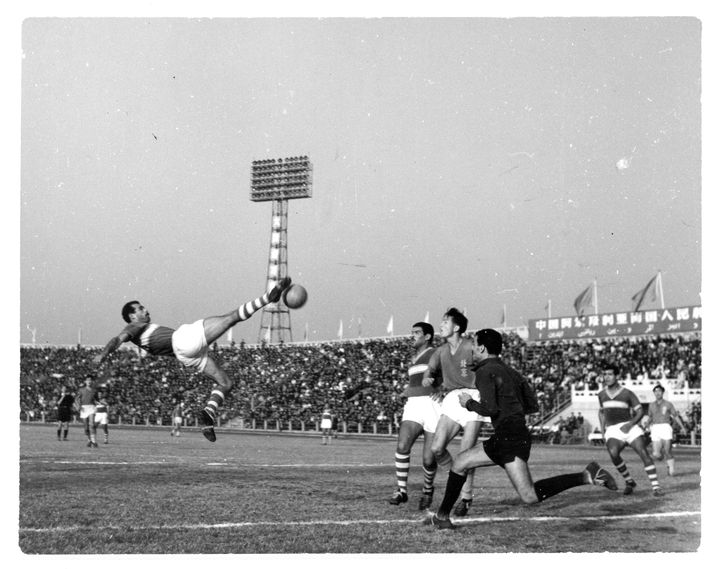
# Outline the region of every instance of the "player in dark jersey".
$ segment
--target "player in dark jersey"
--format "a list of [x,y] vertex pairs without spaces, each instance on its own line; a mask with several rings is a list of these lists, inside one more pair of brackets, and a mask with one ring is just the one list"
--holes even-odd
[[437,470],[437,462],[431,447],[435,431],[440,414],[439,386],[422,386],[423,376],[428,367],[428,363],[433,353],[434,328],[427,322],[419,322],[412,325],[411,336],[415,352],[408,369],[409,382],[402,395],[407,397],[399,429],[395,457],[397,489],[389,500],[389,504],[398,505],[408,501],[407,485],[410,463],[411,448],[422,433],[424,441],[422,458],[424,478],[423,492],[419,504],[419,509],[424,510],[430,507],[434,491],[434,481]]
[[[57,428],[57,437],[58,441],[63,440],[67,440],[69,423],[72,418],[72,412],[75,400],[74,396],[68,393],[67,392],[67,387],[63,385],[56,404],[58,417]],[[62,432],[62,440],[61,437],[61,430]]]
[[278,302],[282,294],[291,284],[291,279],[286,277],[279,280],[273,288],[261,296],[226,314],[202,319],[190,324],[181,325],[177,330],[151,323],[150,312],[138,301],[127,302],[122,309],[122,317],[128,324],[120,333],[109,341],[101,353],[94,358],[95,363],[100,364],[124,343],[130,341],[153,355],[175,357],[184,365],[196,369],[212,379],[216,385],[200,415],[203,425],[202,434],[213,443],[216,439],[214,428],[218,409],[231,389],[233,384],[226,371],[217,364],[208,354],[209,347],[229,329],[238,323],[248,319],[257,311],[268,304]]
[[614,364],[608,364],[603,369],[604,389],[597,393],[600,405],[599,419],[611,460],[625,481],[624,495],[631,494],[637,485],[621,456],[621,451],[628,445],[637,453],[643,463],[645,471],[651,483],[653,494],[661,497],[662,491],[659,485],[655,464],[647,451],[644,439],[644,431],[639,424],[644,415],[642,405],[635,393],[619,384],[619,367]]
[[456,529],[448,517],[465,481],[467,470],[481,466],[488,466],[485,455],[495,464],[503,468],[522,501],[529,504],[539,502],[570,488],[586,484],[602,486],[612,490],[618,489],[611,474],[595,462],[591,462],[582,472],[560,475],[533,482],[528,463],[531,447],[531,438],[524,416],[538,410],[537,400],[533,391],[525,379],[515,370],[503,362],[499,356],[502,350],[502,335],[494,329],[482,329],[474,335],[474,360],[478,364],[475,372],[476,384],[480,394],[480,402],[476,401],[467,394],[460,394],[461,405],[491,419],[496,433],[483,443],[483,450],[478,446],[459,453],[454,460],[447,482],[445,495],[437,513],[431,518],[432,524],[441,529]]

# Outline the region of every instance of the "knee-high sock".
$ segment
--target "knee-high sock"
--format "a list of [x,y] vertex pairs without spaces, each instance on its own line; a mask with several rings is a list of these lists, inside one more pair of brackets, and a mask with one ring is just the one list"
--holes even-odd
[[255,312],[269,303],[269,293],[266,292],[264,295],[246,303],[238,309],[238,313],[240,321],[248,320]]
[[407,485],[410,461],[410,454],[402,454],[396,451],[395,456],[396,477],[398,488],[403,491],[407,492]]
[[585,478],[583,472],[560,475],[540,480],[534,483],[534,489],[540,502],[567,489],[585,484]]
[[204,409],[214,418],[217,416],[217,411],[224,401],[225,395],[220,389],[214,389],[211,393],[210,397],[206,404]]
[[448,517],[455,503],[456,502],[467,477],[465,474],[459,474],[451,470],[448,476],[445,493],[441,504],[438,510],[438,515],[441,517]]

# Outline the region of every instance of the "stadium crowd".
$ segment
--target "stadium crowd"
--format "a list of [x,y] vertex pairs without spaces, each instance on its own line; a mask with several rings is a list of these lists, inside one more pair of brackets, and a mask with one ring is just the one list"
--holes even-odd
[[[213,347],[215,360],[227,369],[236,386],[221,412],[221,423],[240,417],[247,421],[314,424],[327,405],[339,421],[363,425],[399,423],[404,402],[401,394],[405,386],[412,348],[406,337],[311,344],[247,345],[243,343]],[[204,405],[209,386],[207,377],[187,371],[173,358],[141,357],[132,349],[115,352],[101,373],[91,360],[100,348],[78,347],[21,347],[20,394],[21,418],[54,420],[55,401],[63,384],[74,394],[88,376],[102,385],[110,407],[110,422],[169,424],[171,412],[176,403],[182,401],[191,423]],[[690,387],[701,387],[701,340],[697,337],[660,337],[529,344],[513,333],[505,334],[504,359],[533,382],[545,415],[569,398],[571,387],[597,389],[600,366],[605,362],[617,363],[626,379],[676,378]],[[688,413],[687,422],[699,429],[701,416],[699,403]]]

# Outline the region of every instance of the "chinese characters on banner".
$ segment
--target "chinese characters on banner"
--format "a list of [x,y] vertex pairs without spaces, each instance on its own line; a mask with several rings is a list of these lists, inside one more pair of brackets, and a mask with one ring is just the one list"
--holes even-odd
[[702,319],[700,306],[659,309],[631,312],[618,312],[593,315],[561,317],[529,320],[528,333],[528,341],[542,341],[572,339],[583,339],[645,335],[658,335],[674,333],[700,332]]

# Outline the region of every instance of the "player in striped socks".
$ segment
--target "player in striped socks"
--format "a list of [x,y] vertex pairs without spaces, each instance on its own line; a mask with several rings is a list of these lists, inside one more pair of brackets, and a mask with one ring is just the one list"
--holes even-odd
[[109,341],[100,354],[93,359],[96,364],[100,364],[125,342],[132,342],[152,355],[174,357],[187,367],[194,368],[214,380],[215,384],[208,400],[200,415],[203,425],[202,434],[213,443],[216,439],[214,428],[218,410],[223,403],[233,384],[226,371],[215,362],[208,354],[209,347],[228,330],[239,322],[249,319],[253,314],[268,304],[278,302],[282,294],[291,284],[291,279],[286,277],[279,280],[272,289],[261,296],[224,315],[208,317],[189,324],[181,325],[177,330],[151,323],[150,312],[137,301],[127,302],[122,309],[122,317],[128,324],[120,333]]
[[647,451],[643,438],[644,432],[639,423],[644,415],[643,408],[635,393],[619,384],[619,367],[614,364],[608,364],[603,369],[604,389],[600,391],[598,395],[600,405],[599,419],[611,460],[625,482],[624,494],[629,496],[637,485],[621,456],[621,451],[628,445],[633,448],[643,462],[645,472],[651,483],[653,495],[662,496],[662,491],[659,485],[656,468],[652,458]]
[[[434,490],[434,481],[437,470],[437,461],[431,447],[434,434],[440,414],[439,387],[422,385],[422,379],[433,351],[434,328],[429,323],[419,322],[414,324],[411,330],[411,337],[415,351],[408,369],[409,382],[402,394],[408,399],[405,404],[399,430],[395,458],[397,488],[389,500],[389,504],[398,505],[408,501],[407,484],[410,465],[410,455],[412,447],[422,433],[424,441],[423,450],[423,473],[424,477],[423,490],[418,509],[425,510],[431,506]],[[447,450],[440,461],[447,469],[451,465],[452,459]]]

